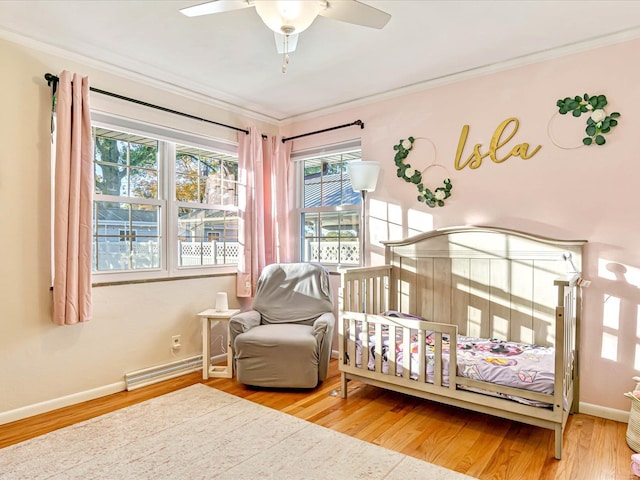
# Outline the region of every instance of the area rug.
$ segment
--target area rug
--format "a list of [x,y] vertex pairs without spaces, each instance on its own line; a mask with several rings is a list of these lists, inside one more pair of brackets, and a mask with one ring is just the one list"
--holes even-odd
[[23,479],[118,479],[237,479],[322,480],[334,478],[403,480],[408,479],[463,480],[469,477],[354,438],[200,384],[188,387],[0,450],[0,479],[14,480]]

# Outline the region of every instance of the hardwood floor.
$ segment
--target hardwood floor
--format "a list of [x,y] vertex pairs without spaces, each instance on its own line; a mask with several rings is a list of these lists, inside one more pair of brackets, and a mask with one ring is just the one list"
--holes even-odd
[[636,479],[629,469],[631,451],[625,440],[626,424],[581,414],[572,415],[565,430],[563,458],[560,462],[553,458],[553,431],[442,405],[354,382],[349,383],[350,394],[346,401],[330,393],[339,388],[339,374],[336,360],[332,360],[329,379],[312,391],[273,390],[249,388],[231,379],[210,379],[204,382],[198,372],[130,392],[123,392],[0,426],[0,448],[121,408],[197,383],[202,383],[229,393],[369,442],[481,479],[525,479],[608,480]]

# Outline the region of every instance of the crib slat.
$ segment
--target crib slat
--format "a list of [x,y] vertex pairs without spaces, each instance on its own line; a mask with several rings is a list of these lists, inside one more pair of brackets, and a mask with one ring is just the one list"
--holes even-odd
[[402,329],[403,337],[403,358],[402,362],[403,370],[403,378],[408,379],[410,378],[410,373],[411,351],[411,346],[410,329],[406,327]]
[[441,386],[442,384],[442,341],[443,337],[441,332],[434,332],[434,379],[433,381],[434,385]]
[[362,347],[362,352],[361,361],[362,363],[361,368],[366,371],[368,368],[370,352],[370,339],[369,332],[370,324],[366,320],[366,316],[365,319],[360,323],[361,327]]
[[387,311],[389,308],[388,296],[386,293],[388,289],[388,276],[379,276],[379,287],[380,309],[382,311]]
[[454,392],[457,388],[457,346],[458,332],[457,327],[453,326],[452,327],[449,332],[449,369],[448,373],[449,381],[449,389]]
[[425,352],[426,346],[426,334],[425,330],[421,329],[418,332],[418,383],[425,383],[426,367],[427,369]]
[[382,373],[382,355],[383,347],[382,330],[382,326],[380,323],[376,323],[375,326],[375,371],[381,373]]
[[347,319],[348,325],[346,331],[348,332],[347,339],[348,362],[349,366],[356,367],[356,342],[357,338],[356,331],[356,323],[354,319]]
[[388,362],[388,369],[389,375],[396,375],[397,370],[396,363],[397,365],[396,346],[396,329],[395,325],[389,325],[388,329],[389,337]]
[[378,281],[378,277],[372,277],[371,280],[370,290],[371,294],[371,306],[369,312],[375,314],[381,313],[381,310],[379,308],[379,301],[377,285]]

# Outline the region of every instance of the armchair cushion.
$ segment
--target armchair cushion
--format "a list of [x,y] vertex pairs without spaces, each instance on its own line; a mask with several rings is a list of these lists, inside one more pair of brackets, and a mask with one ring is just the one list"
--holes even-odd
[[236,343],[235,359],[238,373],[238,381],[249,385],[275,387],[289,387],[293,385],[297,388],[311,388],[316,386],[318,382],[319,348],[311,326],[298,324],[274,324],[270,325],[261,325],[253,328],[241,336],[241,341]]

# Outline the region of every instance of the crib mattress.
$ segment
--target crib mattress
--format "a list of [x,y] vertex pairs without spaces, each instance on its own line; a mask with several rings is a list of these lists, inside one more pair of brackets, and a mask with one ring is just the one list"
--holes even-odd
[[[462,377],[548,394],[554,394],[554,369],[555,355],[554,348],[528,344],[524,343],[458,335],[457,342],[457,374]],[[434,344],[434,334],[428,332],[426,339],[426,363],[427,367],[426,378],[428,383],[433,383],[435,363]],[[418,350],[417,331],[412,331],[410,349],[410,378],[418,379]],[[443,335],[442,357],[443,369],[443,384],[448,385],[450,340],[448,335]],[[399,376],[403,374],[404,347],[400,333],[395,340],[396,357],[395,374]],[[548,407],[548,404],[501,393],[472,389],[481,393],[507,398],[532,406]],[[388,351],[389,347],[389,337],[387,331],[382,334],[382,372],[389,375]],[[375,370],[375,336],[369,331],[369,347],[368,370]],[[358,332],[356,343],[356,364],[359,369],[362,365],[362,346],[366,333]]]

